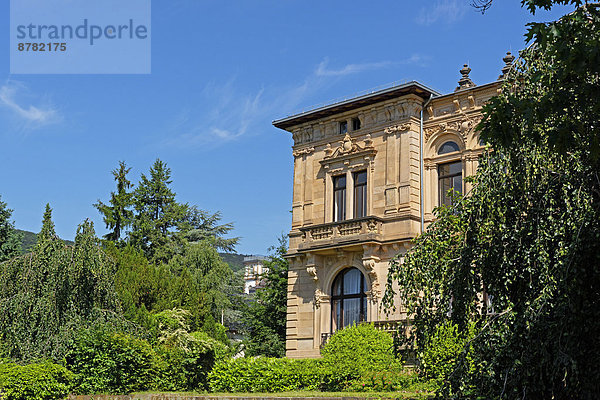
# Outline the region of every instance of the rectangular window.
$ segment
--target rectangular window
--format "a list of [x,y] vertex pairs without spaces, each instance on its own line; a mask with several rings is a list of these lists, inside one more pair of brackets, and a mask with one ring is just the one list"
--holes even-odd
[[346,220],[346,176],[344,175],[333,177],[334,195],[334,222]]
[[439,201],[439,205],[446,205],[451,206],[453,203],[448,191],[452,190],[462,195],[462,162],[460,161],[439,165],[438,170]]
[[339,133],[342,134],[346,134],[348,130],[348,128],[347,121],[341,121],[339,124]]
[[365,217],[367,213],[367,173],[368,172],[364,171],[354,173],[354,218],[358,218]]
[[360,129],[361,127],[360,119],[358,118],[353,118],[352,121],[352,130],[355,131]]

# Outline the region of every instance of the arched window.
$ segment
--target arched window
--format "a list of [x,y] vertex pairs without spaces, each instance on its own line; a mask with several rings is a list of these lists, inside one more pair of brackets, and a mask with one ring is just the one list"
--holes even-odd
[[460,151],[458,144],[452,141],[448,141],[444,143],[443,143],[439,149],[438,151],[438,155],[440,155],[448,153]]
[[348,268],[339,273],[335,279],[332,286],[332,333],[338,330],[353,324],[357,324],[366,320],[367,299],[366,298],[366,284],[364,276],[357,268]]

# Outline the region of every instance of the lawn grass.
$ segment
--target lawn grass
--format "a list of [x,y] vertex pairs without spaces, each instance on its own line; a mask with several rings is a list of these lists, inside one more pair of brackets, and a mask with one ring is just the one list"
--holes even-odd
[[330,398],[346,398],[383,399],[422,400],[434,398],[434,393],[421,391],[402,390],[393,392],[332,392],[310,391],[300,391],[269,393],[212,393],[190,392],[153,392],[135,393],[130,396],[135,399],[137,395],[142,399],[152,396],[162,396],[173,395],[173,400],[180,396],[196,396],[210,398],[305,398],[311,398],[315,397]]

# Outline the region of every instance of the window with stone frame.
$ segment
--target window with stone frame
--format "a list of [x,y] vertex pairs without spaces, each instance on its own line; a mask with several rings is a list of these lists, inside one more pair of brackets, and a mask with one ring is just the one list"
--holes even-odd
[[354,205],[353,214],[354,218],[361,218],[367,216],[367,171],[362,171],[353,173],[354,189]]
[[366,283],[365,278],[361,271],[354,267],[348,268],[340,272],[335,279],[332,286],[331,299],[331,321],[332,333],[351,325],[366,321],[367,317],[366,311],[367,309]]
[[334,214],[333,218],[334,222],[342,221],[346,219],[346,175],[342,175],[333,177],[333,183],[334,191],[333,196]]

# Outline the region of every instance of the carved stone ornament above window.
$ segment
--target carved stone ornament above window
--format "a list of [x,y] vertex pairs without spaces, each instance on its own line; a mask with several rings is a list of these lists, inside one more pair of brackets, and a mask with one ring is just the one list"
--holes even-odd
[[340,144],[337,148],[333,149],[329,143],[325,149],[325,160],[329,160],[352,154],[355,154],[367,152],[374,152],[373,141],[370,135],[366,136],[364,143],[362,146],[357,143],[351,138],[349,134],[346,134],[343,140],[339,142]]
[[451,122],[443,122],[434,127],[425,129],[425,139],[428,140],[435,134],[439,132],[447,132],[449,131],[458,132],[465,140],[469,134],[473,132],[478,123],[481,121],[482,117],[478,116],[472,118],[464,117],[460,120],[455,121]]

